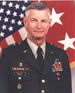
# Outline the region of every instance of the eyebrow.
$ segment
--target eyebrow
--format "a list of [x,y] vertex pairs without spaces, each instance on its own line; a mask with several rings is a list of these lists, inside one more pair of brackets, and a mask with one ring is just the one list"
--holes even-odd
[[[33,18],[29,18],[32,19],[37,20],[39,19]],[[49,19],[40,19],[42,20],[46,20],[47,21]]]

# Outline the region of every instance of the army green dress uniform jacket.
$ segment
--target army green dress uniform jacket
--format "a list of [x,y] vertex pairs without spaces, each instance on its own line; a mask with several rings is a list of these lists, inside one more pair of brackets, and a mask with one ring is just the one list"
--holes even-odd
[[2,57],[0,60],[0,93],[72,93],[71,90],[71,74],[69,65],[68,58],[64,50],[56,47],[47,43],[46,44],[46,53],[45,57],[44,62],[43,72],[42,73],[33,54],[27,42],[27,40],[26,40],[22,42],[22,43],[15,46],[11,46],[5,49],[4,49]]

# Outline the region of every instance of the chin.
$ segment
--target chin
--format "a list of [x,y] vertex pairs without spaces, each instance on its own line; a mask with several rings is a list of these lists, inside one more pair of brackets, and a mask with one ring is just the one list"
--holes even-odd
[[42,37],[35,37],[36,40],[41,40],[45,38]]

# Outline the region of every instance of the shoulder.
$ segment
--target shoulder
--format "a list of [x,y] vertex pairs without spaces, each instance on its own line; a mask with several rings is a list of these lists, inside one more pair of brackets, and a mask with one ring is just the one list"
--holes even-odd
[[14,51],[18,51],[22,49],[24,46],[25,48],[27,44],[25,43],[27,43],[26,40],[26,38],[24,41],[17,43],[11,45],[3,49],[4,52],[12,52],[13,54]]
[[15,44],[11,45],[7,47],[2,50],[3,54],[2,52],[2,57],[8,57],[6,56],[10,57],[14,52],[15,54],[18,49],[19,51],[19,45],[18,44]]
[[52,44],[49,44],[47,41],[47,49],[48,47],[49,51],[53,51],[56,55],[60,55],[58,54],[63,55],[67,55],[65,50]]
[[6,52],[11,52],[11,53],[18,49],[19,48],[19,44],[13,44],[3,49],[4,54]]
[[3,53],[2,56],[7,56],[18,55],[23,49],[24,48],[26,47],[25,41],[19,43],[13,44],[3,49]]

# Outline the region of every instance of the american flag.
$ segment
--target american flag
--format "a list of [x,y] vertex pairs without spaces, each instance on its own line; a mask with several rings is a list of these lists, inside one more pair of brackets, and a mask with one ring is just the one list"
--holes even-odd
[[0,47],[3,48],[7,47],[7,46],[12,44],[17,43],[25,39],[26,35],[26,32],[24,27],[23,24],[22,19],[23,21],[23,17],[25,14],[26,7],[31,3],[27,1],[0,1]]
[[[59,0],[57,1],[52,0],[35,0],[37,1],[42,1],[46,3],[47,3],[50,8],[52,12],[51,16],[52,20],[51,27],[49,30],[49,32],[47,36],[47,40],[48,42],[53,44],[64,49],[64,51],[65,49],[68,55],[70,64],[72,69],[75,68],[75,2],[73,0],[67,1],[69,0],[61,0],[63,1]],[[23,41],[26,38],[27,34],[27,33],[22,21],[25,14],[26,7],[31,3],[30,0],[29,1],[27,0],[21,1],[17,0],[19,1],[0,1],[0,49],[4,48],[12,44],[18,43]],[[73,93],[75,92],[75,78],[74,80],[75,75],[73,73]],[[32,0],[32,1],[36,1],[34,0]],[[71,71],[74,72],[74,71],[75,70]]]

